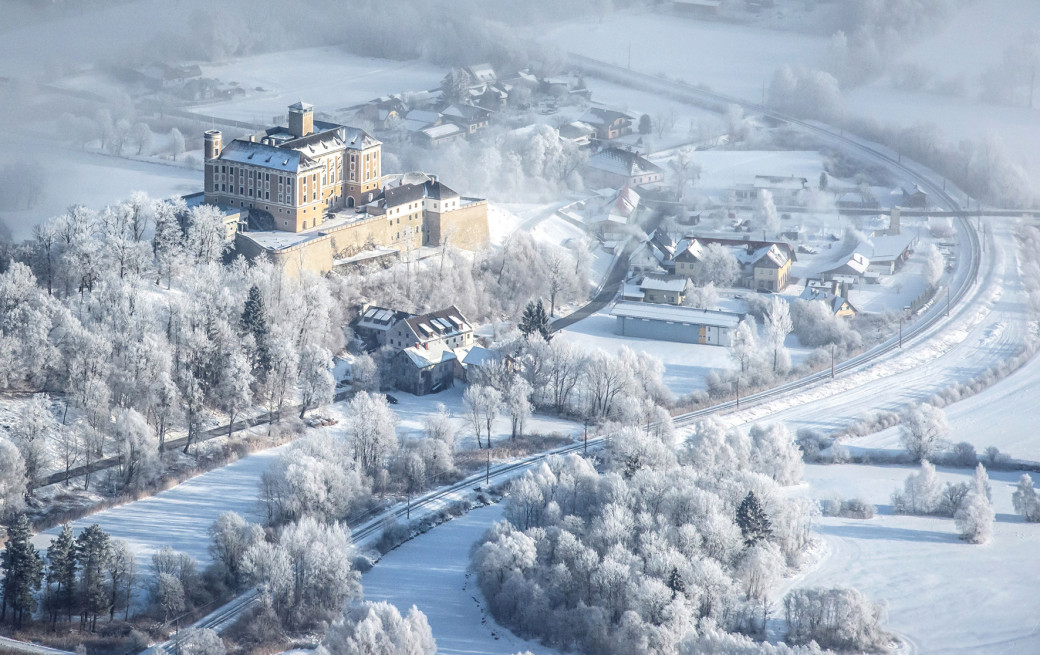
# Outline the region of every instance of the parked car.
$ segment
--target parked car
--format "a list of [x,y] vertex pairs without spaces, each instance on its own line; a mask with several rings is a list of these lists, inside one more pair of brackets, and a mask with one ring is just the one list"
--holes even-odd
[[393,396],[389,394],[385,394],[386,399],[389,404],[394,405],[398,404],[399,401]]

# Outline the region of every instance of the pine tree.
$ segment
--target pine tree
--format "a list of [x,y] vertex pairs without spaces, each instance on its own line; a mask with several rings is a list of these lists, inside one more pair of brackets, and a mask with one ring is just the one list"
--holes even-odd
[[269,350],[269,326],[265,306],[261,292],[258,286],[254,285],[250,288],[241,319],[241,326],[244,332],[252,334],[255,341],[256,353],[255,368],[258,379],[264,379],[271,369],[271,360]]
[[8,540],[0,557],[0,567],[4,572],[2,610],[0,610],[0,620],[5,619],[7,608],[11,607],[13,623],[17,626],[21,626],[27,610],[30,619],[37,606],[35,592],[41,588],[43,577],[43,561],[39,553],[31,542],[31,527],[25,515],[19,514],[13,526],[9,527]]
[[79,589],[79,602],[81,626],[85,626],[89,617],[91,632],[95,630],[98,615],[107,611],[110,599],[105,584],[105,575],[111,555],[110,536],[97,524],[93,524],[81,532],[76,541],[76,559],[81,569]]
[[71,526],[66,523],[58,537],[53,538],[46,554],[48,562],[47,579],[48,583],[57,585],[51,604],[52,623],[56,623],[59,612],[64,610],[70,623],[75,589],[77,563],[76,556],[76,545]]
[[551,325],[541,300],[529,302],[525,308],[518,327],[523,336],[527,338],[536,331],[541,335],[546,342],[550,341],[552,337]]
[[674,566],[669,578],[668,585],[669,589],[673,592],[673,598],[685,594],[686,586],[677,567]]
[[767,539],[771,534],[771,524],[760,503],[752,490],[748,494],[737,509],[736,521],[741,530],[746,546],[750,547],[760,541]]

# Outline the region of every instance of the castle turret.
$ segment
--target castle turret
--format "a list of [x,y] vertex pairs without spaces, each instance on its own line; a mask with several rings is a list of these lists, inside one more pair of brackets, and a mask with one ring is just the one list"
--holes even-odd
[[206,160],[212,160],[218,158],[222,149],[222,133],[218,130],[209,130],[204,133],[204,155]]
[[314,133],[313,120],[313,105],[308,104],[301,101],[289,106],[288,124],[290,133],[298,138]]

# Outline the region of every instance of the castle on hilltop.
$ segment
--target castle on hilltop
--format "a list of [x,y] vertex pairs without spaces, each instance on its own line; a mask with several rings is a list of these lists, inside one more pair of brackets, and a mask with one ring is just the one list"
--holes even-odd
[[249,217],[248,228],[234,233],[236,250],[248,257],[265,256],[293,271],[310,270],[325,274],[341,262],[362,260],[367,252],[385,256],[389,253],[418,252],[424,247],[451,246],[474,250],[488,245],[487,200],[462,196],[430,175],[419,173],[384,175],[381,168],[381,142],[359,128],[315,120],[313,106],[301,101],[289,107],[287,127],[277,126],[223,144],[221,131],[211,130],[204,133],[205,177],[203,201]]

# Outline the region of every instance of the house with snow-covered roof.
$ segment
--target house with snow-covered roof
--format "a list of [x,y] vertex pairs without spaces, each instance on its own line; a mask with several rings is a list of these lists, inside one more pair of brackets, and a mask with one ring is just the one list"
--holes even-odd
[[590,157],[585,166],[585,178],[590,185],[603,185],[615,188],[626,186],[635,186],[653,184],[662,181],[663,169],[637,153],[620,148],[611,147],[603,150]]
[[633,117],[626,113],[602,107],[592,107],[578,119],[596,128],[596,137],[602,140],[612,140],[630,133],[632,128]]
[[387,335],[395,324],[414,315],[406,312],[375,306],[366,305],[352,323],[351,327],[356,335],[363,340],[370,349],[375,349],[387,345],[388,341]]
[[823,279],[844,281],[861,282],[870,265],[870,260],[866,257],[858,252],[853,252],[838,266],[822,273]]
[[832,292],[827,289],[818,286],[807,284],[799,296],[800,300],[813,301],[822,301],[828,306],[834,316],[839,317],[853,317],[859,312],[847,298]]
[[752,288],[761,289],[777,292],[784,290],[789,283],[791,267],[791,258],[775,244],[771,244],[749,252],[749,257],[752,273]]
[[642,296],[642,300],[645,302],[674,305],[682,305],[692,284],[687,277],[670,277],[646,275],[638,286]]

